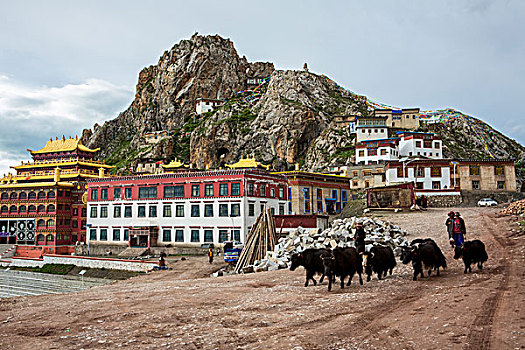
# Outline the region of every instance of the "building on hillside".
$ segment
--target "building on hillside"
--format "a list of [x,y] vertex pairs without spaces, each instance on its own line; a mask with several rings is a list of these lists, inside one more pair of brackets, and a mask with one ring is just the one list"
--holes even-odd
[[340,212],[348,202],[350,186],[348,177],[333,175],[301,171],[287,171],[275,173],[284,175],[288,180],[288,214],[296,214],[300,215],[309,214],[325,214],[332,215]]
[[425,157],[433,159],[443,159],[442,150],[442,142],[441,138],[432,133],[414,132],[408,132],[405,131],[396,133],[399,139],[399,157]]
[[83,145],[79,138],[49,140],[42,149],[36,151],[28,150],[32,154],[33,161],[12,167],[18,173],[14,176],[10,174],[0,180],[0,243],[15,243],[19,245],[17,253],[23,251],[22,246],[46,247],[35,252],[37,256],[44,252],[51,253],[57,253],[70,252],[72,246],[76,243],[85,241],[86,214],[86,208],[83,202],[83,196],[86,190],[86,179],[104,177],[107,170],[113,167],[93,159],[98,149],[90,149]]
[[263,78],[251,77],[246,80],[246,84],[250,87],[257,86],[264,83],[270,79],[268,78]]
[[395,160],[399,159],[399,155],[398,138],[391,138],[389,139],[385,139],[369,140],[363,141],[355,146],[356,151],[355,154],[356,159],[355,163],[367,165],[370,164],[379,164],[389,160]]
[[356,133],[357,119],[357,117],[352,115],[340,115],[338,116],[334,116],[334,121],[339,129],[346,129],[351,133]]
[[517,191],[517,184],[515,172],[515,164],[513,160],[505,159],[493,159],[475,160],[461,159],[454,162],[452,167],[453,181],[461,190],[478,191]]
[[373,187],[384,186],[386,182],[385,164],[380,164],[374,165],[370,164],[368,165],[358,165],[352,166],[347,168],[347,175],[350,181],[350,189],[353,191],[357,191]]
[[374,116],[378,118],[386,118],[386,125],[391,128],[399,128],[409,130],[413,130],[417,129],[420,125],[420,108],[410,108],[408,109],[375,109]]
[[151,144],[155,144],[169,137],[169,131],[165,130],[160,130],[162,131],[147,132],[149,133],[144,134],[144,138],[147,143]]
[[369,140],[383,139],[387,139],[389,136],[389,132],[387,124],[386,125],[387,117],[385,116],[383,117],[361,117],[357,118],[356,135],[357,143]]
[[217,99],[201,98],[197,98],[196,101],[196,114],[199,115],[211,111],[224,103],[224,101],[222,100]]
[[163,162],[162,160],[152,159],[141,159],[137,161],[135,169],[135,173],[140,174],[156,174],[161,173],[163,168],[162,166]]
[[403,158],[397,161],[388,161],[386,165],[386,185],[411,182],[415,183],[415,190],[436,190],[449,189],[453,188],[451,181],[450,160],[446,159],[442,159],[438,160],[434,159],[408,158]]
[[256,169],[238,169],[234,170],[222,170],[168,173],[156,175],[117,177],[89,180],[88,185],[88,223],[89,229],[88,240],[89,244],[132,246],[138,247],[164,246],[168,245],[195,246],[205,243],[220,243],[230,240],[245,242],[246,236],[257,217],[266,208],[270,208],[272,214],[284,214],[287,201],[287,182],[285,177]]

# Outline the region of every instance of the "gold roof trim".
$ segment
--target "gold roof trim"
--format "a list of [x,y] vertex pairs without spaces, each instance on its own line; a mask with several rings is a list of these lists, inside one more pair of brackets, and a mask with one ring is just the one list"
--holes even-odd
[[0,184],[0,189],[24,188],[41,187],[53,187],[57,186],[66,187],[72,187],[76,186],[72,183],[68,182],[38,182],[36,183],[18,183]]
[[231,164],[226,164],[226,168],[227,167],[231,169],[248,168],[259,168],[268,170],[270,169],[270,165],[266,165],[256,161],[255,158],[241,158],[237,163]]
[[97,162],[81,161],[76,160],[74,161],[59,162],[41,163],[30,163],[22,164],[18,166],[13,166],[10,168],[17,169],[28,169],[42,167],[60,166],[79,165],[93,166],[98,168],[102,167],[110,169],[115,167],[113,166]]
[[175,159],[170,162],[169,164],[165,165],[162,164],[162,168],[166,169],[181,168],[189,168],[189,165],[187,165],[175,158]]
[[72,138],[68,138],[66,139],[63,135],[62,139],[58,139],[54,140],[50,139],[42,149],[36,151],[28,150],[31,154],[38,154],[55,152],[59,152],[72,151],[77,149],[81,151],[89,152],[93,153],[99,151],[101,148],[90,149],[82,144],[81,139],[77,138],[78,137]]

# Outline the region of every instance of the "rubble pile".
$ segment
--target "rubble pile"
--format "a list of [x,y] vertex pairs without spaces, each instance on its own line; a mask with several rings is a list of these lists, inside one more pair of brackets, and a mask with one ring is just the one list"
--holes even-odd
[[525,213],[525,199],[510,203],[506,208],[501,211],[502,214],[509,215],[509,214],[516,215],[521,215]]
[[288,267],[288,263],[292,254],[301,252],[310,248],[316,248],[355,247],[354,243],[355,227],[358,222],[362,223],[366,234],[366,250],[368,250],[374,245],[380,244],[391,246],[396,255],[400,255],[402,247],[408,246],[409,242],[405,238],[407,232],[403,230],[398,226],[386,221],[364,217],[353,217],[342,219],[334,220],[332,227],[324,230],[309,230],[299,227],[296,231],[292,232],[286,237],[280,238],[274,250],[267,252],[266,257],[259,261],[255,261],[253,265],[247,266],[241,271],[245,273],[251,272],[270,271]]

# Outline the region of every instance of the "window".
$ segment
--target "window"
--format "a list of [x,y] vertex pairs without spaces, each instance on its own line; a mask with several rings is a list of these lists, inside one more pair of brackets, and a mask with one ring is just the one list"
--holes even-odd
[[51,227],[55,227],[55,221],[51,219],[47,221],[46,225],[48,228]]
[[266,205],[262,204],[260,206],[260,211],[263,212],[265,211],[265,206]]
[[342,201],[347,201],[347,191],[342,191],[342,196],[341,194],[342,198]]
[[253,203],[249,203],[248,206],[248,216],[254,216],[255,214],[255,205]]
[[359,153],[359,157],[364,157],[365,155],[365,154],[364,150],[359,150],[358,155]]
[[[36,212],[36,206],[32,205],[29,205],[28,210],[29,213],[33,213]],[[7,207],[5,207],[6,209],[7,212]]]
[[363,176],[371,176],[372,174],[372,170],[363,170]]
[[480,175],[480,170],[479,166],[475,165],[471,165],[470,167],[469,165],[469,172],[471,176],[476,176]]
[[19,199],[22,200],[26,200],[27,198],[27,194],[25,192],[21,192],[19,196]]
[[204,215],[206,217],[213,217],[213,204],[205,204],[205,208]]
[[416,182],[416,189],[423,189],[424,187],[424,182],[418,181],[420,182]]
[[240,194],[240,183],[231,183],[231,195],[234,196],[239,196]]
[[149,217],[157,217],[157,206],[155,205],[149,207]]
[[497,181],[497,189],[501,190],[505,189],[505,181]]
[[293,210],[292,202],[288,202],[288,210],[289,214],[292,214]]
[[480,182],[477,180],[473,180],[472,183],[472,189],[474,190],[478,190],[480,187]]
[[231,216],[234,217],[240,216],[240,204],[231,204]]
[[98,190],[96,189],[92,189],[91,192],[91,200],[95,201],[98,200]]
[[[55,193],[54,191],[50,191],[49,193],[48,191],[48,199],[54,199],[55,197]],[[21,197],[20,199],[22,199]]]
[[359,172],[356,170],[352,172],[352,176],[354,177],[358,177]]
[[152,198],[157,198],[157,188],[155,187],[139,187],[139,199]]
[[170,242],[171,240],[171,231],[172,230],[166,229],[163,230],[163,234],[162,238],[163,242]]
[[353,180],[352,185],[354,187],[358,187],[358,181],[357,180]]
[[47,208],[47,212],[50,213],[55,212],[55,206],[52,204],[50,204]]
[[431,167],[431,177],[441,177],[441,168],[439,167]]
[[232,229],[232,234],[234,242],[235,241],[239,241],[240,243],[240,230],[236,229],[234,229],[233,231]]
[[96,229],[91,229],[90,232],[90,240],[94,240],[98,239],[96,237]]
[[72,227],[74,228],[78,228],[78,221],[77,220],[73,220],[72,223]]
[[124,189],[125,199],[131,199],[132,197],[132,188],[128,187]]
[[280,204],[279,207],[279,215],[284,215],[284,211],[285,209],[284,204]]
[[129,229],[124,229],[124,239],[122,240],[126,241],[129,241]]
[[283,187],[279,187],[279,199],[284,199],[284,189]]
[[223,183],[219,184],[219,196],[228,196],[228,184],[226,183]]
[[78,208],[73,208],[72,215],[74,216],[78,216]]
[[88,216],[87,215],[87,208],[82,208],[81,212],[81,216],[84,217]]
[[184,205],[176,205],[176,217],[184,217]]
[[368,156],[377,156],[377,149],[369,149],[368,152]]
[[322,201],[318,201],[317,204],[317,212],[321,213],[323,210],[323,208]]
[[103,200],[107,200],[108,198],[108,189],[106,188],[102,189],[101,190],[100,195],[100,199]]
[[114,188],[113,191],[113,195],[115,200],[121,198],[121,188]]
[[424,148],[432,148],[432,140],[424,140],[423,143]]
[[113,241],[120,241],[120,229],[113,229]]
[[417,167],[416,170],[416,176],[419,177],[424,177],[425,175],[425,168],[421,167]]
[[100,240],[103,241],[107,241],[107,229],[100,229]]
[[164,189],[164,198],[183,197],[185,197],[184,185],[178,185],[176,186],[165,186]]
[[0,198],[3,200],[8,200],[9,198],[9,197],[8,193],[4,192],[2,193]]
[[419,148],[421,147],[421,140],[420,142],[419,140],[415,142],[415,146]]
[[146,206],[139,206],[138,209],[138,217],[146,217]]
[[504,170],[504,166],[494,166],[494,175],[499,176],[503,176],[505,175]]
[[432,181],[432,189],[439,189],[441,188],[441,184],[440,181]]
[[[28,198],[31,199],[36,199],[36,193],[34,192],[30,192]],[[5,195],[7,195],[6,193]]]
[[261,184],[260,187],[260,196],[262,197],[266,197],[266,186],[265,184]]
[[333,199],[337,199],[338,195],[337,197],[337,190],[332,190],[332,197]]
[[210,197],[214,196],[213,185],[214,184],[205,184],[205,195],[206,197]]
[[179,229],[175,230],[175,242],[184,242],[184,231],[182,229]]
[[310,189],[308,188],[303,188],[303,195],[305,199],[309,199],[310,197]]
[[228,231],[226,230],[219,230],[219,243],[222,243],[228,240]]
[[119,206],[115,206],[114,209],[114,218],[120,218],[121,216],[121,207]]
[[90,213],[90,217],[92,218],[96,218],[97,216],[97,207],[91,207]]
[[192,197],[199,197],[200,195],[200,185],[192,185]]
[[270,190],[270,197],[273,198],[275,197],[275,190],[276,189],[272,188]]
[[434,148],[439,149],[440,148],[440,144],[437,140],[435,143],[434,141]]
[[191,230],[191,242],[199,242],[200,240],[199,234],[199,230]]
[[380,150],[380,154],[382,155],[386,155],[387,152],[386,149],[385,150],[384,148]]
[[228,215],[228,204],[219,204],[219,217],[227,217]]
[[172,215],[171,209],[171,205],[164,205],[163,208],[163,217],[171,217]]
[[364,186],[366,187],[364,188],[369,188],[370,186],[370,185],[369,181],[365,181]]
[[207,229],[205,230],[204,231],[204,242],[213,242],[213,230]]
[[132,217],[132,207],[130,206],[126,206],[125,205],[124,210],[125,208],[124,217],[128,218]]
[[254,196],[254,187],[255,187],[253,183],[249,183],[248,186],[248,196]]
[[21,213],[25,213],[27,210],[26,206],[25,205],[21,205],[19,208],[19,212]]
[[39,198],[37,199],[46,199],[46,195],[45,192],[41,191],[42,192],[39,192],[37,197]]
[[400,178],[404,177],[403,171],[403,167],[398,167],[397,170],[397,177]]
[[192,205],[191,206],[191,217],[199,217],[200,215],[200,208],[199,204],[194,204]]
[[309,201],[305,201],[304,208],[305,208],[305,212],[308,212],[306,213],[310,212],[310,203]]
[[100,217],[103,218],[107,218],[108,216],[108,207],[106,206],[102,206],[100,212]]

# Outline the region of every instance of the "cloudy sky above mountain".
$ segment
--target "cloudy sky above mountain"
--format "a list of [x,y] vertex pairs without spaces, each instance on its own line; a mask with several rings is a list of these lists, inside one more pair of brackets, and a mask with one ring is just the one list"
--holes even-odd
[[273,61],[278,69],[301,69],[305,61],[312,71],[325,74],[347,88],[381,102],[402,107],[418,106],[423,109],[452,107],[480,118],[525,145],[525,118],[521,106],[525,77],[525,2],[520,0],[378,1],[268,1],[260,2],[232,1],[110,1],[20,1],[0,2],[0,126],[0,174],[5,173],[9,166],[29,158],[25,148],[39,149],[51,137],[81,135],[82,129],[115,117],[132,102],[138,72],[145,66],[156,63],[160,55],[181,39],[188,38],[195,32],[202,34],[219,34],[234,41],[238,52],[252,61]]

